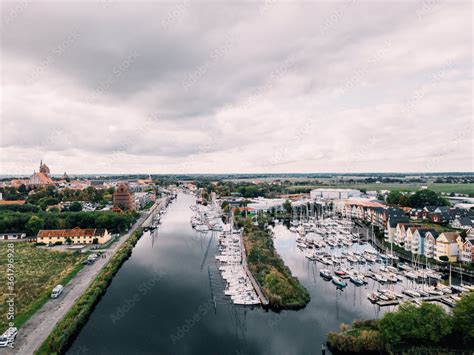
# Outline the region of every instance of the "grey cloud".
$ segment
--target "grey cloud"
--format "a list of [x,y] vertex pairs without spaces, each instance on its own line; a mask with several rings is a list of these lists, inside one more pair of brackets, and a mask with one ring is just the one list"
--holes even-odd
[[[395,166],[415,168],[421,158],[432,153],[415,134],[428,125],[434,128],[430,135],[430,141],[442,140],[448,125],[446,117],[462,126],[472,115],[472,105],[469,101],[472,40],[469,2],[444,3],[428,9],[423,1],[381,2],[368,1],[244,3],[195,2],[183,0],[176,2],[87,2],[68,3],[37,1],[15,11],[15,3],[5,4],[1,38],[4,101],[1,149],[7,151],[40,148],[62,163],[61,157],[83,159],[84,155],[102,158],[118,153],[134,158],[133,169],[149,169],[141,156],[157,164],[156,171],[191,165],[193,169],[211,170],[288,170],[295,171],[338,170],[357,152],[366,152],[364,143],[376,136],[391,143],[367,153],[368,161],[361,159],[354,166],[382,170]],[[472,156],[458,145],[444,153],[455,158],[459,170],[472,170]],[[438,85],[429,85],[429,78],[443,67],[449,53],[453,63]],[[404,115],[402,108],[416,92],[416,87],[423,87],[423,96],[410,106],[409,115]],[[383,159],[388,151],[398,163],[386,165]],[[56,129],[64,133],[54,139],[45,139]],[[15,164],[13,160],[4,158],[6,168]],[[233,163],[221,162],[232,153]],[[407,145],[421,154],[414,157]],[[90,170],[105,168],[97,163]],[[377,54],[388,46],[385,55]]]

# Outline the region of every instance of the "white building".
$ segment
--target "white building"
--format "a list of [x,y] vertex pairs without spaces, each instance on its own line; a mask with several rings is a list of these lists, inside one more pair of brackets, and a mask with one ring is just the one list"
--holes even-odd
[[328,199],[332,200],[339,199],[360,198],[362,194],[361,191],[354,189],[345,189],[323,188],[319,188],[317,189],[311,190],[310,195],[311,199]]
[[153,200],[152,194],[147,192],[135,192],[134,194],[135,204],[139,210],[140,209],[143,208],[148,202]]
[[26,233],[22,233],[21,232],[17,233],[1,233],[0,236],[0,240],[21,240],[26,238]]
[[275,210],[279,210],[283,208],[282,207],[283,203],[285,203],[286,199],[268,199],[260,197],[258,198],[250,200],[252,201],[252,202],[248,204],[248,207],[256,211],[269,211],[273,208],[275,208]]

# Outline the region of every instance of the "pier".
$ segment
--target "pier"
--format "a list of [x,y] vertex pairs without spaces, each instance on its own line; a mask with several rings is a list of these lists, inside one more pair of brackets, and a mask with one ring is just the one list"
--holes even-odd
[[404,302],[409,301],[420,302],[437,301],[443,303],[447,305],[452,306],[452,302],[446,302],[446,299],[449,299],[451,295],[436,295],[434,296],[418,297],[399,300],[399,299],[388,300],[386,301],[380,300],[374,303],[382,307],[385,306],[397,305]]
[[165,198],[161,198],[155,202],[155,204],[151,207],[147,217],[146,218],[142,223],[141,226],[143,228],[151,228],[152,224],[153,224],[153,220],[156,216],[157,212],[159,215],[162,205],[167,203],[168,199],[166,196]]
[[268,300],[263,293],[259,284],[252,274],[248,267],[247,260],[245,245],[243,241],[242,231],[239,235],[241,247],[242,261],[242,265],[254,288],[260,300],[263,307],[267,307],[269,306],[269,302]]

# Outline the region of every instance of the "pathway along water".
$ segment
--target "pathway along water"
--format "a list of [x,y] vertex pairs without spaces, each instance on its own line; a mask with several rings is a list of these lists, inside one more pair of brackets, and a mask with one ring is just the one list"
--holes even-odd
[[[298,311],[287,311],[276,313],[258,307],[252,308],[232,305],[223,295],[223,285],[217,270],[215,258],[217,234],[200,235],[193,231],[189,222],[192,212],[189,207],[195,201],[191,196],[180,194],[162,220],[162,227],[154,233],[145,233],[136,246],[130,259],[123,265],[68,353],[75,354],[319,354],[327,332],[338,329],[341,322],[351,323],[355,319],[375,318],[379,316],[378,307],[369,303],[366,298],[367,289],[350,286],[344,291],[337,291],[333,284],[323,281],[319,276],[319,270],[295,248],[295,236],[282,226],[276,228],[275,245],[285,262],[311,293],[311,301],[305,309]],[[215,304],[211,295],[215,294]]]

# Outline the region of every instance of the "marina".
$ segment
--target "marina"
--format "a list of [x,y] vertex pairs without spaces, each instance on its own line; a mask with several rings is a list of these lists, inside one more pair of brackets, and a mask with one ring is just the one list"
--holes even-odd
[[[357,287],[348,286],[342,291],[320,278],[318,264],[310,261],[296,246],[295,235],[281,224],[276,226],[274,244],[285,263],[311,294],[311,301],[303,310],[275,312],[267,311],[260,305],[236,305],[224,293],[226,285],[218,268],[218,237],[222,232],[210,230],[206,233],[198,233],[190,227],[190,221],[195,212],[188,207],[195,204],[195,198],[187,194],[179,194],[176,202],[169,206],[158,229],[153,232],[146,232],[136,245],[130,258],[121,268],[68,352],[72,355],[85,348],[94,349],[95,354],[124,353],[145,353],[153,348],[160,349],[162,353],[228,353],[229,349],[248,354],[270,354],[311,353],[325,342],[327,332],[337,329],[342,322],[349,323],[356,319],[368,319],[377,318],[394,307],[380,307],[366,301],[366,293],[375,281],[368,279],[368,285]],[[132,336],[135,342],[127,341]]]
[[320,276],[323,280],[330,281],[340,290],[344,289],[349,284],[344,279],[349,279],[353,287],[359,287],[368,285],[368,279],[372,280],[372,286],[368,287],[367,300],[371,303],[381,307],[395,306],[405,302],[411,302],[419,306],[423,302],[438,302],[451,308],[464,295],[472,291],[473,287],[469,285],[465,287],[451,283],[451,277],[446,285],[442,274],[424,265],[403,263],[394,254],[387,251],[379,252],[363,237],[369,235],[369,231],[363,232],[349,219],[333,216],[314,218],[304,217],[300,215],[298,219],[290,221],[288,230],[294,235],[297,249],[312,263],[321,264]]
[[233,303],[237,305],[259,305],[268,306],[269,302],[262,292],[260,287],[248,268],[247,261],[247,257],[242,237],[242,230],[237,230],[233,227],[232,218],[229,223],[224,225],[220,218],[221,214],[218,208],[213,209],[197,204],[193,204],[189,208],[197,213],[191,219],[191,224],[197,233],[208,233],[209,231],[220,232],[218,236],[218,255],[214,256],[218,263],[218,268],[222,277],[226,282],[224,294],[230,297]]

